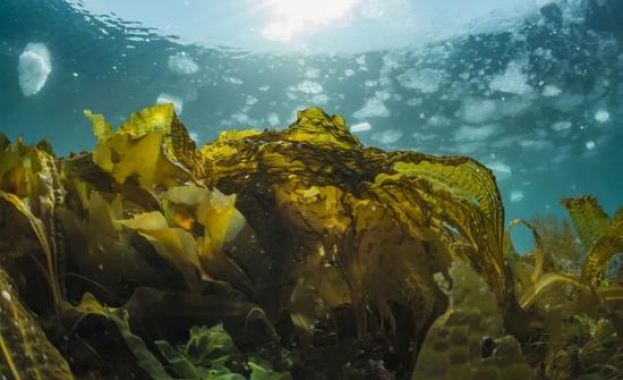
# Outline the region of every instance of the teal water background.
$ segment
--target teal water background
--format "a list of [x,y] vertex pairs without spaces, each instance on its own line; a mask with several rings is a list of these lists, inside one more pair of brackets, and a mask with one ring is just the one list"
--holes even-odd
[[[464,34],[439,41],[366,51],[319,53],[306,51],[256,52],[232,46],[203,46],[185,43],[173,34],[164,35],[146,25],[105,14],[91,14],[73,2],[34,0],[5,0],[0,3],[0,130],[13,139],[22,134],[31,143],[48,136],[59,154],[92,149],[96,142],[82,110],[91,108],[118,125],[132,112],[153,104],[162,93],[182,100],[181,118],[200,144],[215,138],[221,130],[234,129],[284,127],[295,120],[295,110],[320,105],[330,114],[342,114],[363,143],[389,150],[414,149],[430,154],[470,155],[495,170],[504,201],[507,220],[541,214],[566,215],[557,200],[586,193],[595,195],[611,214],[623,204],[623,2],[614,0],[553,1],[505,29]],[[50,53],[50,74],[40,92],[26,97],[19,86],[18,60],[28,43],[44,43]],[[522,250],[529,246],[527,233],[516,236]]]

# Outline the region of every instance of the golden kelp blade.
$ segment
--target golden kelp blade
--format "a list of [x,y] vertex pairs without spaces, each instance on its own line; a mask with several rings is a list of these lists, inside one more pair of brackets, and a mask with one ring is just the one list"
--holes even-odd
[[93,132],[99,143],[103,143],[114,136],[111,125],[105,119],[102,114],[93,114],[93,112],[89,110],[85,110],[84,114],[92,123]]
[[595,197],[586,195],[575,198],[565,198],[560,201],[562,205],[566,208],[569,213],[575,229],[579,237],[585,252],[588,252],[596,241],[604,232],[610,221],[610,219]]
[[535,245],[534,251],[535,261],[534,266],[534,270],[531,276],[532,283],[535,283],[541,275],[542,273],[544,262],[544,256],[542,239],[539,233],[533,225],[529,222],[523,219],[519,218],[511,221],[509,229],[515,228],[514,227],[519,224],[522,224],[528,228],[531,231]]
[[0,267],[0,328],[0,346],[2,357],[0,361],[0,374],[3,379],[22,380],[72,380],[73,376],[66,361],[57,350],[47,339],[44,333],[35,320],[21,304],[16,293],[13,289],[7,274]]
[[[480,272],[484,277],[496,283],[494,292],[499,295],[503,292],[504,287],[503,250],[504,232],[503,227],[504,215],[501,197],[491,170],[474,160],[466,157],[437,157],[422,155],[414,160],[413,155],[405,154],[393,156],[393,169],[397,172],[409,177],[423,178],[430,182],[434,188],[449,193],[452,197],[450,201],[456,205],[441,211],[445,214],[443,219],[453,227],[461,229],[476,245],[479,253],[476,257],[468,257],[476,268],[486,268],[493,271],[488,273]],[[459,210],[458,202],[463,202],[471,205],[466,214],[455,212]]]
[[582,270],[582,279],[587,280],[593,280],[597,274],[603,270],[606,263],[611,257],[618,253],[623,252],[623,209],[618,211],[614,218],[610,222],[601,235],[594,243],[588,252]]
[[17,197],[10,193],[6,193],[0,190],[0,197],[13,204],[22,214],[26,216],[41,245],[45,255],[47,268],[48,272],[48,276],[54,299],[54,303],[55,307],[60,308],[62,297],[59,285],[55,266],[55,262],[49,242],[47,238],[43,222],[32,214],[28,207]]
[[185,169],[192,171],[202,166],[200,156],[195,143],[177,117],[171,103],[157,105],[132,114],[128,120],[120,126],[116,133],[112,131],[110,124],[106,122],[103,116],[99,114],[93,114],[90,110],[85,110],[85,116],[92,122],[94,132],[100,144],[104,144],[112,139],[127,136],[129,141],[139,140],[151,134],[162,136],[164,154],[171,162],[181,164]]
[[585,284],[576,278],[555,272],[550,272],[540,277],[538,281],[527,289],[524,292],[519,300],[520,306],[525,309],[529,308],[539,297],[546,289],[557,283],[564,283],[585,291],[590,291],[590,288]]
[[[295,238],[286,255],[300,255],[304,261],[316,254],[318,244],[335,251],[330,265],[338,267],[353,293],[352,301],[364,314],[366,309],[361,303],[366,302],[375,306],[391,326],[393,317],[387,306],[393,302],[403,305],[418,305],[417,316],[423,324],[443,302],[432,281],[432,273],[448,268],[448,243],[459,243],[468,248],[462,251],[462,257],[488,280],[500,301],[504,300],[505,288],[502,254],[503,232],[503,210],[500,197],[492,172],[484,166],[466,157],[436,157],[414,152],[387,153],[375,148],[364,148],[348,130],[340,116],[330,117],[317,107],[298,112],[298,120],[283,131],[226,134],[201,149],[209,178],[208,182],[226,193],[237,193],[239,201],[270,206],[261,211],[269,215],[276,213],[279,225]],[[260,235],[272,227],[250,220],[251,225]],[[379,275],[378,263],[387,263],[383,269],[388,276]],[[276,245],[266,241],[267,246]]]

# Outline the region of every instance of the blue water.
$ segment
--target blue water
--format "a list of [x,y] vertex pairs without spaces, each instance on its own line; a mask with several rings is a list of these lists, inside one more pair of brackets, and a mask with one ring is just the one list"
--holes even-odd
[[[279,52],[254,51],[236,46],[188,44],[173,33],[167,34],[132,20],[123,20],[112,14],[93,14],[72,2],[44,0],[3,0],[0,4],[0,130],[11,138],[21,135],[32,142],[48,136],[59,154],[93,148],[95,141],[82,111],[87,108],[105,115],[114,123],[120,123],[132,112],[155,103],[159,96],[180,98],[182,104],[181,119],[200,143],[208,142],[225,129],[284,127],[293,121],[296,110],[319,104],[328,114],[341,113],[356,130],[363,143],[387,149],[413,149],[432,154],[465,154],[476,158],[495,170],[504,200],[507,220],[547,213],[565,216],[558,199],[587,193],[595,195],[610,213],[623,204],[623,1],[614,0],[555,1],[513,23],[488,31],[476,31],[425,43],[414,41],[412,45],[356,51],[322,53],[292,49]],[[30,42],[44,44],[50,54],[50,73],[41,89],[28,97],[19,83],[19,59]],[[516,236],[521,249],[529,247],[527,235]]]

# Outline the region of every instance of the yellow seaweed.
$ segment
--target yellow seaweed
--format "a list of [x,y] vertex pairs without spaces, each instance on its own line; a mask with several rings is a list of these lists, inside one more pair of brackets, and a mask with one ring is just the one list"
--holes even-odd
[[58,351],[47,339],[45,334],[32,315],[21,303],[17,294],[14,290],[8,275],[0,266],[0,286],[1,290],[0,301],[0,349],[2,357],[0,361],[0,375],[16,380],[71,380],[73,376],[66,361]]
[[49,281],[50,289],[52,289],[52,293],[55,307],[59,309],[63,300],[58,279],[58,275],[55,263],[56,259],[53,255],[43,222],[32,214],[27,206],[16,196],[12,194],[0,191],[0,197],[11,203],[13,206],[27,218],[32,228],[35,233],[44,253],[45,257],[47,273]]
[[597,199],[591,196],[586,195],[576,198],[565,198],[560,201],[562,205],[566,208],[570,216],[585,252],[588,252],[595,242],[603,233],[609,222],[609,218],[597,200]]
[[603,232],[594,242],[587,254],[582,270],[582,279],[589,280],[595,278],[599,272],[603,270],[606,263],[615,253],[623,252],[623,210],[620,210],[610,221]]

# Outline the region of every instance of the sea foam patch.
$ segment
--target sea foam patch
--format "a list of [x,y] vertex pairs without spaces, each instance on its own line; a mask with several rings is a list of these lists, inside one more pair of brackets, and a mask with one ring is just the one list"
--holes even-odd
[[350,131],[354,133],[357,133],[369,131],[372,128],[370,123],[366,121],[352,125],[350,128]]
[[522,190],[516,189],[514,190],[512,190],[510,194],[510,200],[512,203],[516,203],[521,201],[524,197],[524,193]]
[[36,94],[43,88],[52,69],[49,50],[43,43],[28,43],[23,51],[20,55],[18,61],[18,77],[21,90],[24,96],[31,96]]
[[183,107],[183,101],[181,98],[165,93],[160,93],[156,101],[157,104],[168,103],[172,103],[174,107],[176,114],[179,115],[181,114]]
[[492,161],[485,165],[493,171],[496,177],[496,179],[501,180],[505,179],[510,178],[512,174],[512,170],[511,167],[504,163],[500,161]]
[[197,63],[190,57],[183,53],[176,55],[170,56],[168,60],[168,66],[170,70],[177,74],[184,75],[189,75],[194,74],[199,71],[199,67]]

